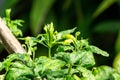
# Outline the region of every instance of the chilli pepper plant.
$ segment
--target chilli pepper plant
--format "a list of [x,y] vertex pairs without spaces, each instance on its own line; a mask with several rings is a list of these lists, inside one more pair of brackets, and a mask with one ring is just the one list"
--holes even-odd
[[[54,29],[53,23],[51,23],[46,25],[45,25],[44,29],[45,33],[43,34],[39,34],[35,37],[31,37],[19,38],[17,39],[25,41],[24,42],[23,47],[25,48],[26,52],[25,54],[21,54],[19,53],[15,54],[11,54],[2,62],[0,62],[0,71],[5,72],[0,75],[0,80],[120,80],[120,71],[117,71],[111,67],[107,66],[104,65],[104,66],[95,67],[95,60],[93,54],[99,54],[103,56],[108,57],[109,55],[108,53],[102,50],[95,46],[91,45],[88,43],[88,39],[78,39],[79,34],[80,36],[80,32],[75,32],[76,28],[66,30],[59,32],[55,30]],[[4,18],[5,22],[16,36],[21,35],[22,37],[22,32],[18,29],[17,25],[21,25],[22,20],[10,20],[10,11],[8,10],[6,14],[7,14],[7,18]],[[43,45],[44,46],[48,49],[48,56],[40,56],[36,58],[35,55],[35,51],[36,51],[39,44]],[[53,54],[52,48],[57,45],[56,50]]]

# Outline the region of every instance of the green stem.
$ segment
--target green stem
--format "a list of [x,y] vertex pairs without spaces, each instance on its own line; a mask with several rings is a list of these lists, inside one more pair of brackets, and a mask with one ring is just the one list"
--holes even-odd
[[48,50],[49,50],[48,53],[49,58],[51,58],[51,47],[49,47]]
[[35,59],[35,52],[33,50],[33,62]]
[[74,47],[75,45],[75,51],[79,50],[77,48],[77,44],[75,42]]
[[7,66],[6,70],[5,68],[6,71],[4,75],[4,79],[7,74],[9,70],[10,65],[8,66]]
[[72,65],[70,63],[68,71],[68,75],[72,75],[70,74],[72,67]]
[[79,50],[78,49],[77,44],[77,41],[76,43],[77,40],[76,38],[76,41],[75,41],[74,41],[73,45],[74,43],[75,51]]

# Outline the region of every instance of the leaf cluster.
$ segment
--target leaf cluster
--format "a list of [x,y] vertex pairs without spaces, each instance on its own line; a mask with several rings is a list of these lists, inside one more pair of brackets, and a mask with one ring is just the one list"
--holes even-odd
[[21,20],[16,19],[18,20],[11,20],[10,13],[11,13],[11,9],[6,9],[6,17],[2,19],[4,20],[11,31],[16,37],[18,36],[22,36],[23,35],[22,32],[18,27],[18,26],[22,26],[21,22],[22,23],[25,21]]
[[[88,39],[80,39],[76,38],[81,34],[78,32],[76,32],[74,36],[73,33],[74,32],[76,28],[71,29],[62,31],[60,32],[54,30],[54,28],[53,23],[49,24],[44,26],[45,33],[43,34],[39,34],[39,35],[35,37],[31,37],[19,38],[20,40],[24,40],[25,42],[23,45],[25,48],[27,52],[24,54],[17,53],[9,55],[3,62],[0,62],[0,71],[6,70],[5,71],[5,73],[1,75],[0,74],[0,79],[3,80],[46,80],[108,80],[110,79],[115,80],[119,80],[120,78],[120,73],[119,71],[115,71],[113,68],[106,66],[94,67],[95,63],[95,60],[93,54],[95,53],[104,56],[108,57],[109,55],[107,52],[102,50],[95,46],[89,44]],[[48,48],[48,56],[40,56],[36,58],[35,56],[35,52],[37,49],[37,45],[38,45],[41,44],[46,47]],[[52,49],[55,45],[57,46],[56,51],[52,57],[51,53],[52,55]],[[32,59],[31,57],[32,55]]]

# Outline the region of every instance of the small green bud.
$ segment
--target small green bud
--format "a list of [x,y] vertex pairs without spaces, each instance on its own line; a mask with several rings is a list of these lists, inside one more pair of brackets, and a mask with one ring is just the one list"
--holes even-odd
[[50,34],[53,34],[54,30],[53,24],[52,21],[50,25],[49,23],[49,28]]
[[10,17],[11,9],[6,9],[6,17],[10,19]]
[[70,43],[73,43],[73,40],[71,39],[67,39],[61,43],[64,45],[70,45]]
[[28,35],[28,37],[26,37],[26,41],[29,41],[31,39]]
[[77,38],[80,34],[80,32],[76,32],[75,34],[75,38]]
[[96,67],[93,68],[93,73],[94,75],[98,74],[98,71]]
[[45,25],[44,29],[45,31],[51,33],[49,34],[53,34],[54,30],[53,23],[51,21],[51,24]]
[[62,37],[64,38],[69,39],[73,39],[71,40],[75,41],[75,37],[74,36],[70,34],[66,34],[66,35]]

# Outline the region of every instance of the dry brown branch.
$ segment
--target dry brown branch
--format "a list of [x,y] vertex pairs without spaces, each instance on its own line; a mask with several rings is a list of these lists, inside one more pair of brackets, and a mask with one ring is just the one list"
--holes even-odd
[[0,37],[1,41],[0,42],[2,42],[2,44],[8,52],[9,53],[25,53],[26,52],[19,42],[12,33],[9,29],[5,23],[2,19],[1,17],[0,19]]

